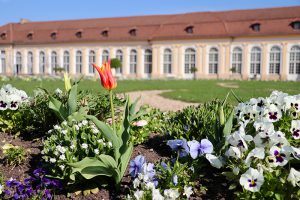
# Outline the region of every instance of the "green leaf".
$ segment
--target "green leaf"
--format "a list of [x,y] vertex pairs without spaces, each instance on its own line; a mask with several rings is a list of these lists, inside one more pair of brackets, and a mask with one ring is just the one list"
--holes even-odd
[[78,85],[76,84],[72,86],[69,94],[68,101],[68,114],[70,115],[75,112],[76,112],[77,108],[77,89]]
[[120,175],[119,180],[120,182],[125,173],[129,162],[133,151],[133,146],[134,145],[130,144],[123,155],[121,157],[121,162],[119,163]]
[[234,110],[233,110],[230,115],[225,124],[223,131],[223,137],[225,137],[231,134],[232,129],[233,125]]
[[61,120],[66,120],[66,119],[68,115],[67,109],[66,109],[60,101],[55,98],[51,96],[49,96],[49,108],[53,110],[60,119],[61,117]]

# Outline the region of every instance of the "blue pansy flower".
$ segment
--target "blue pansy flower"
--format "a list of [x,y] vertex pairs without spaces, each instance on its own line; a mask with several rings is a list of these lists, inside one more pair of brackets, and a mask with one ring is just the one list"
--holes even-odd
[[140,155],[138,156],[133,160],[130,161],[129,170],[129,172],[132,177],[136,177],[138,174],[139,173],[140,173],[145,162],[145,157]]
[[176,139],[174,140],[169,140],[167,143],[168,147],[169,145],[170,147],[173,151],[179,151],[180,155],[180,157],[184,157],[189,153],[189,149],[187,143],[185,139]]
[[213,151],[213,144],[207,139],[202,139],[200,143],[199,142],[195,140],[191,141],[188,142],[188,146],[190,147],[189,152],[192,158],[195,159],[199,156],[200,156],[207,153],[212,153]]

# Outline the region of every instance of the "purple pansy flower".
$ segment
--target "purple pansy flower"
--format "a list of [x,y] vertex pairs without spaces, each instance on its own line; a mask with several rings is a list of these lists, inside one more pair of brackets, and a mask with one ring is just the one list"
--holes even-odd
[[129,172],[132,177],[136,177],[138,174],[139,173],[141,172],[142,168],[145,163],[145,157],[140,155],[138,156],[133,160],[130,161]]
[[213,146],[211,142],[207,139],[202,139],[200,143],[199,142],[195,140],[191,141],[188,142],[188,147],[189,145],[190,149],[189,151],[192,158],[195,159],[199,156],[200,156],[207,153],[212,153],[213,151]]
[[177,139],[173,140],[169,140],[167,143],[168,147],[169,145],[170,147],[173,151],[179,151],[180,154],[179,155],[180,157],[184,157],[189,153],[189,149],[187,143],[185,139]]

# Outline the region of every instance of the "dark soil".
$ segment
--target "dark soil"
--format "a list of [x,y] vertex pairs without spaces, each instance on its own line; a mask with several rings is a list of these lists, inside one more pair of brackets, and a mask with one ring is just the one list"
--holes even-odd
[[[30,140],[30,138],[15,138],[14,136],[4,133],[0,133],[0,147],[7,143],[23,147],[27,150],[27,160],[19,166],[13,167],[6,165],[2,150],[0,150],[0,173],[4,176],[5,180],[12,178],[19,180],[23,180],[31,174],[33,170],[41,166],[40,160],[41,162],[42,139],[36,139]],[[224,177],[219,175],[221,174],[212,168],[209,168],[203,172],[204,176],[201,180],[201,184],[207,187],[208,191],[204,194],[199,194],[198,196],[194,196],[190,199],[201,199],[218,200],[233,199],[233,194],[228,189],[228,184]],[[124,199],[131,186],[129,174],[127,172],[122,181],[120,192],[117,193],[113,184],[111,184],[106,188],[101,188],[97,194],[91,194],[87,196],[80,194],[76,196],[74,193],[68,198],[66,192],[55,196],[55,200],[67,200],[71,199],[78,200],[93,200]],[[140,154],[144,156],[148,162],[155,162],[169,158],[171,153],[169,148],[165,142],[161,142],[165,139],[156,134],[153,134],[148,141],[144,144],[139,145],[135,147],[132,156],[132,158]]]

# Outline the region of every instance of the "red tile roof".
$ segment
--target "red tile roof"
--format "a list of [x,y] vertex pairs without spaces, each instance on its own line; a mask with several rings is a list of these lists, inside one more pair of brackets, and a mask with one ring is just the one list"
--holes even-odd
[[[264,9],[242,10],[215,12],[200,12],[169,15],[137,16],[131,17],[105,18],[94,19],[74,20],[38,22],[11,23],[0,27],[0,44],[23,44],[76,42],[92,42],[135,41],[147,41],[166,40],[220,38],[262,36],[300,35],[300,30],[295,30],[289,25],[295,21],[300,21],[300,6],[293,7],[273,8]],[[260,31],[254,31],[250,28],[253,23],[260,23]],[[193,33],[188,33],[185,31],[188,26],[193,26]],[[136,29],[136,36],[129,35],[129,31],[134,28]],[[82,31],[82,37],[77,37],[76,32]],[[100,34],[105,30],[109,31],[107,36]],[[33,34],[32,40],[27,37],[29,33]],[[51,37],[52,32],[56,32],[56,37]],[[1,35],[5,35],[4,40]]]

